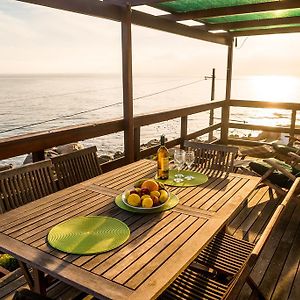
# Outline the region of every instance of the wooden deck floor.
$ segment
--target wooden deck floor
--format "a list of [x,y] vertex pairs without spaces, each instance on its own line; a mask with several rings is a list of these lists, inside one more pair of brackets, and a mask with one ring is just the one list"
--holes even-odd
[[[288,299],[300,299],[300,232],[299,228],[300,224],[300,199],[295,199],[287,208],[265,247],[260,258],[252,271],[252,277],[259,287],[267,299],[281,300]],[[250,196],[248,203],[230,223],[228,229],[229,232],[237,237],[253,242],[256,242],[275,209],[280,199],[266,187],[255,190]],[[251,289],[245,284],[240,294],[239,299],[256,299],[251,293]]]

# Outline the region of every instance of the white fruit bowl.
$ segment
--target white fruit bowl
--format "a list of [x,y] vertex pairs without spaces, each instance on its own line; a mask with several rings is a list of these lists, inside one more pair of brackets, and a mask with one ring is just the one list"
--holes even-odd
[[[139,197],[142,197],[143,193],[142,194],[141,189],[136,187],[136,185],[133,186],[122,193],[122,200],[125,205],[132,208],[139,210],[153,210],[159,208],[163,206],[169,201],[170,197],[170,192],[165,189],[166,188],[161,188],[161,190],[165,190],[168,195],[168,197],[166,201],[160,204],[152,206],[153,207],[143,207],[142,204],[138,206],[135,206],[128,203],[127,199],[130,194],[135,193],[139,195]],[[146,193],[147,196],[148,194],[151,199],[150,194]]]

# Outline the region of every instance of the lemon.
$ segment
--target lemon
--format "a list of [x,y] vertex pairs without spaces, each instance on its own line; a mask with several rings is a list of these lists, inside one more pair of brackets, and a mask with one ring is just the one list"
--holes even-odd
[[144,198],[149,198],[150,196],[148,194],[144,194],[146,195],[141,196],[141,200],[146,199]]
[[160,190],[160,195],[159,199],[161,203],[164,203],[168,200],[169,196],[166,190]]
[[152,208],[153,206],[153,200],[149,197],[147,197],[143,199],[142,202],[142,207],[147,208]]
[[160,192],[158,191],[151,191],[150,194],[150,196],[155,196],[159,198],[160,196]]
[[139,195],[135,194],[130,194],[127,199],[128,204],[132,206],[135,206],[136,207],[141,205],[141,199]]

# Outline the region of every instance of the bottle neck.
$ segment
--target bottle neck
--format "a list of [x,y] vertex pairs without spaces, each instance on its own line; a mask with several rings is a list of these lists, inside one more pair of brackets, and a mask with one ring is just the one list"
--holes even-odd
[[165,137],[166,136],[162,135],[160,140],[161,146],[165,146]]

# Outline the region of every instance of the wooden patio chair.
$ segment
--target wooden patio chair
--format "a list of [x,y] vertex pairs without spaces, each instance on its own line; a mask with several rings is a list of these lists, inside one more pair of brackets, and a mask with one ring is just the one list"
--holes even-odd
[[238,154],[238,149],[237,147],[221,145],[213,144],[209,144],[191,141],[184,141],[184,147],[192,149],[195,153],[195,160],[194,165],[196,165],[199,171],[208,175],[213,176],[218,176],[224,174],[228,175],[228,173],[233,172],[234,164],[234,160]]
[[39,162],[33,163],[16,168],[0,172],[0,212],[3,213],[10,210],[55,192],[57,189],[52,168],[51,160],[46,160]]
[[296,178],[300,176],[300,156],[295,153],[289,152],[288,155],[290,157],[289,162],[290,164],[280,161],[276,159],[266,159],[262,162],[258,162],[252,161],[249,165],[252,171],[256,172],[261,177],[260,184],[257,186],[266,185],[275,190],[277,194],[285,196],[288,190],[292,185]]
[[63,189],[102,174],[102,171],[96,153],[98,149],[94,146],[84,149],[75,151],[71,153],[60,155],[51,159],[54,166],[57,177],[59,188]]
[[[266,299],[250,275],[252,268],[256,263],[272,232],[274,228],[277,224],[285,208],[294,196],[295,191],[299,189],[300,178],[297,178],[289,191],[281,203],[277,208],[271,218],[268,224],[264,230],[259,240],[251,252],[246,257],[239,270],[229,283],[223,282],[217,274],[210,275],[210,273],[193,269],[191,265],[176,278],[174,282],[163,292],[159,299],[236,299],[246,281],[249,284],[250,288],[255,292],[259,299]],[[239,252],[243,251],[243,248],[236,247],[235,252]]]

